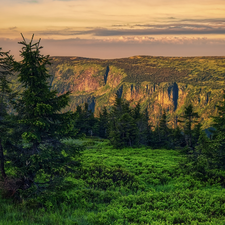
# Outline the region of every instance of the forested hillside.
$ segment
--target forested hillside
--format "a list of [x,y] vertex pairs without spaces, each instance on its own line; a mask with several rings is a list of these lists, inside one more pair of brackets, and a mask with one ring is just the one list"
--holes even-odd
[[[40,42],[33,43],[33,35],[30,43],[22,36],[21,62],[17,62],[9,53],[0,51],[0,199],[0,224],[88,224],[92,225],[147,224],[223,224],[224,219],[225,155],[225,94],[223,90],[223,58],[186,58],[184,66],[180,58],[133,57],[128,59],[106,60],[75,58],[52,58],[52,65],[49,61],[49,56],[42,56]],[[212,128],[208,137],[203,128],[210,125],[209,115],[218,114],[212,118]],[[206,65],[210,67],[211,75],[207,75]]]
[[[167,111],[169,123],[172,128],[177,122],[177,118],[184,112],[184,108],[191,103],[200,116],[200,120],[205,128],[209,127],[212,121],[209,117],[217,114],[216,107],[217,102],[222,99],[222,91],[225,87],[225,57],[166,57],[134,56],[136,57],[108,60],[93,59],[76,57],[51,57],[52,64],[48,67],[49,71],[53,76],[50,81],[50,86],[60,94],[66,93],[68,91],[72,92],[70,104],[65,110],[70,110],[75,111],[77,105],[88,103],[90,109],[98,116],[101,109],[105,106],[108,108],[113,104],[114,94],[118,91],[121,97],[127,100],[132,101],[131,105],[136,105],[139,100],[143,111],[147,108],[153,125],[156,125],[160,118],[164,109]],[[18,90],[20,89],[14,81],[13,87]]]

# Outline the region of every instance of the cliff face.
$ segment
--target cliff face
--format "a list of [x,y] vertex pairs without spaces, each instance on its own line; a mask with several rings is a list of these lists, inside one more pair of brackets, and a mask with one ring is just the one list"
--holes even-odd
[[105,60],[78,58],[55,57],[52,61],[52,65],[48,68],[53,77],[51,81],[52,88],[57,90],[61,94],[67,91],[72,91],[70,106],[65,110],[70,110],[74,111],[78,105],[88,102],[90,108],[97,115],[103,106],[109,106],[113,104],[114,94],[119,91],[120,96],[132,102],[131,105],[135,105],[140,100],[142,110],[148,109],[153,125],[157,124],[164,109],[167,111],[169,123],[172,127],[176,122],[176,118],[183,113],[184,107],[191,103],[193,104],[194,110],[198,112],[204,128],[209,127],[211,122],[210,116],[216,115],[216,110],[215,106],[222,97],[221,91],[225,86],[225,57],[191,58],[142,57],[136,57],[124,59],[112,60]]
[[134,85],[134,84],[123,83],[123,92],[122,97],[128,100],[133,100],[134,105],[140,100],[142,107],[142,109],[147,108],[152,121],[153,125],[156,125],[161,116],[164,109],[168,115],[169,123],[172,127],[176,124],[177,118],[184,112],[184,107],[191,103],[193,104],[194,110],[198,112],[200,116],[200,122],[201,120],[205,128],[210,127],[211,120],[209,117],[216,114],[215,106],[218,101],[222,99],[221,89],[214,89],[212,90],[208,87],[198,87],[181,83],[165,83],[155,84],[143,82],[143,83]]

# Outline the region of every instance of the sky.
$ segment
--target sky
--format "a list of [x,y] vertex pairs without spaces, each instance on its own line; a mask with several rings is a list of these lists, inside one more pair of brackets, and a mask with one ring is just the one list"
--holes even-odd
[[77,56],[107,59],[128,57],[138,55],[165,56],[225,56],[225,0],[132,0],[0,0],[0,47],[5,51],[10,50],[17,60],[21,46],[17,42],[22,41],[21,32],[28,42],[31,38],[33,33],[36,41],[41,37],[41,44],[43,47],[42,54],[47,54],[53,56]]

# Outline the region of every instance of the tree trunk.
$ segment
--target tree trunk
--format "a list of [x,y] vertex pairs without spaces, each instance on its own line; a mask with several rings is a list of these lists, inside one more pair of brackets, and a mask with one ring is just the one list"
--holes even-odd
[[0,161],[1,173],[4,180],[4,182],[7,178],[5,171],[4,160],[4,156],[3,149],[1,141],[1,138],[0,140]]

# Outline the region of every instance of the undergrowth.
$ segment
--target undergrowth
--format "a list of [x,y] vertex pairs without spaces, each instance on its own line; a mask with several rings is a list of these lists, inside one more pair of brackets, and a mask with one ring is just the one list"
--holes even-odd
[[[58,225],[62,224],[75,225],[122,225],[130,224],[134,225],[141,224],[156,224],[160,225],[165,224],[224,224],[225,218],[225,192],[221,179],[214,179],[210,177],[204,179],[192,170],[187,171],[181,166],[183,158],[181,154],[174,150],[153,150],[145,147],[133,149],[129,148],[118,150],[112,148],[106,140],[85,139],[87,140],[80,141],[88,147],[80,158],[82,165],[76,172],[68,174],[65,181],[53,192],[45,192],[33,199],[26,200],[21,203],[16,203],[9,199],[0,199],[0,224],[51,224]],[[79,142],[76,140],[68,140],[71,142]]]

